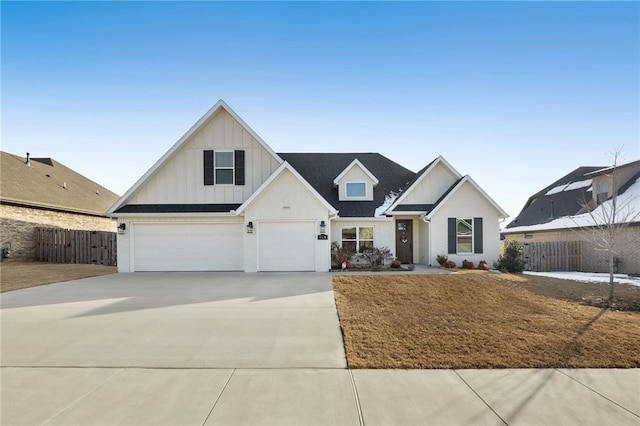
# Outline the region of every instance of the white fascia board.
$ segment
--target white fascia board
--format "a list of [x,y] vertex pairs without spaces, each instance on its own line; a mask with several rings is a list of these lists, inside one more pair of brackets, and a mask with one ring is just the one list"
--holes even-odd
[[236,215],[242,215],[244,211],[278,176],[286,170],[290,171],[303,185],[308,190],[323,204],[332,215],[337,215],[338,211],[332,206],[308,183],[288,162],[284,161],[279,167],[236,211]]
[[424,217],[429,220],[430,220],[440,208],[444,204],[466,183],[470,183],[474,189],[476,189],[494,208],[498,212],[501,219],[505,219],[510,216],[486,193],[468,174],[463,178],[458,183],[447,195],[444,199],[439,202],[429,214]]
[[222,109],[226,110],[250,135],[254,138],[282,165],[283,160],[237,115],[229,106],[221,99],[211,108],[171,147],[143,176],[107,211],[108,215],[114,212],[124,204],[128,198],[132,196],[140,188],[171,158],[190,137],[202,127],[215,115]]
[[332,221],[337,222],[385,222],[392,221],[395,219],[388,217],[381,216],[375,217],[339,217],[339,216],[332,219]]
[[425,211],[399,211],[397,212],[391,211],[384,214],[394,216],[413,215],[424,215],[425,213]]
[[447,168],[455,175],[458,180],[463,176],[442,156],[438,156],[432,163],[414,183],[405,191],[398,198],[389,208],[386,212],[392,212],[406,197],[410,192],[420,184],[425,177],[429,175],[436,166],[441,163]]
[[379,181],[356,157],[350,164],[333,180],[334,186],[339,184],[337,183],[347,174],[349,170],[355,166],[357,166],[363,170],[368,177],[373,181],[373,185],[374,187],[378,185]]
[[211,212],[207,213],[112,213],[107,216],[115,218],[134,217],[146,218],[153,217],[177,217],[181,218],[190,217],[236,217],[235,213],[226,212],[222,213],[216,213]]

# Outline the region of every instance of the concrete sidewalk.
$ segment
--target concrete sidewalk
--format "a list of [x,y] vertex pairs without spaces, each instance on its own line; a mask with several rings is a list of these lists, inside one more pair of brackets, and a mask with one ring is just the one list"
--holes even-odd
[[363,370],[333,369],[171,369],[107,368],[40,368],[2,367],[1,425],[322,425],[640,425],[640,370],[595,369],[579,370],[528,369],[524,370]]
[[640,425],[640,369],[626,370],[348,370],[329,274],[155,273],[138,274],[118,274],[3,293],[1,299],[0,425],[17,425],[417,425]]

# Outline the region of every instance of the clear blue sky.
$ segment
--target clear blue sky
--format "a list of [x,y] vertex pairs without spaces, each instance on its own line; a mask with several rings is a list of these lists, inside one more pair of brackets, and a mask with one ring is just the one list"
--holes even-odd
[[465,2],[351,3],[91,2],[1,2],[2,150],[15,154],[53,158],[122,195],[221,97],[277,152],[380,152],[415,172],[441,154],[461,173],[469,175],[514,218],[529,196],[580,165],[609,165],[611,152],[623,144],[625,161],[640,159],[640,2]]

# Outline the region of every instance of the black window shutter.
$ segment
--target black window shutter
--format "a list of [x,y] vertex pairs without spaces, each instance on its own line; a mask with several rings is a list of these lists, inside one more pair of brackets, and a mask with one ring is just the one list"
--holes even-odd
[[235,159],[234,164],[235,162],[235,185],[245,185],[245,150],[236,150],[234,153]]
[[203,160],[204,158],[204,185],[214,185],[214,150],[205,150]]
[[474,253],[483,253],[483,218],[479,217],[475,217],[473,225],[474,239]]
[[457,242],[456,233],[456,218],[448,218],[448,254],[456,254],[456,240]]

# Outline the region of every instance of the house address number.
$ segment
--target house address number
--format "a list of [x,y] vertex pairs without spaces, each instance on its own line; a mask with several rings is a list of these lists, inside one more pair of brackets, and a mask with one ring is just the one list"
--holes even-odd
[[319,234],[317,237],[318,240],[328,240],[328,235],[326,234]]

